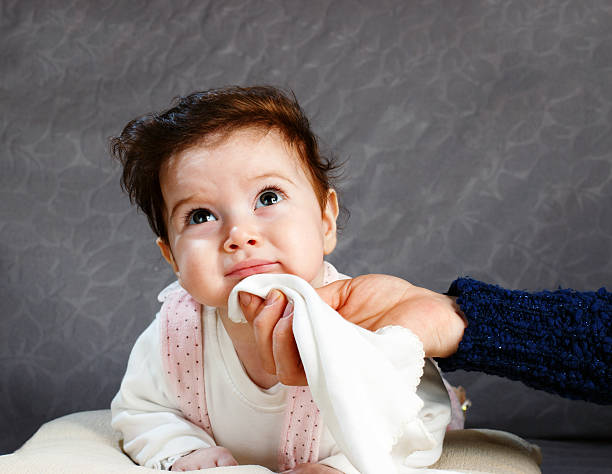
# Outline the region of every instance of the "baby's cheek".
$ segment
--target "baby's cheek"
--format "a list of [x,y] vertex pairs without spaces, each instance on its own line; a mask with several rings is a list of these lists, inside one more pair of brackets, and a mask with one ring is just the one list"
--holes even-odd
[[302,249],[303,251],[295,255],[292,260],[287,266],[287,272],[293,274],[294,274],[307,281],[314,286],[321,286],[324,272],[324,257],[323,252],[311,248],[309,249]]
[[213,265],[202,262],[195,259],[185,258],[179,266],[179,279],[182,287],[193,297],[200,303],[211,306],[217,306],[225,300],[226,301],[229,291],[224,287],[222,279],[217,274]]
[[208,286],[198,285],[188,285],[182,284],[186,291],[200,304],[208,306],[224,308],[227,306],[227,300],[231,289],[229,289],[218,287],[217,288]]

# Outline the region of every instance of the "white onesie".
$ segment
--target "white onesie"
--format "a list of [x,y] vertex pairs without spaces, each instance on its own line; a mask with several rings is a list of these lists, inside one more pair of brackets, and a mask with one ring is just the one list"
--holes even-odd
[[[240,464],[258,464],[273,470],[277,469],[277,455],[284,416],[286,387],[280,384],[264,390],[250,380],[235,351],[233,345],[214,308],[204,307],[202,312],[204,331],[204,353],[206,396],[208,412],[215,439],[182,416],[177,401],[163,370],[159,324],[159,315],[137,340],[130,356],[127,370],[118,393],[112,402],[112,426],[123,433],[125,450],[138,464],[157,469],[168,469],[177,458],[196,449],[218,445],[228,448]],[[451,415],[447,395],[438,372],[431,363],[423,364],[421,343],[413,334],[403,328],[390,338],[384,339],[383,347],[389,341],[397,347],[410,346],[405,359],[411,361],[408,368],[399,367],[402,374],[410,372],[410,379],[418,381],[422,374],[420,385],[404,398],[416,408],[411,427],[394,447],[394,461],[400,472],[412,472],[411,468],[430,465],[439,457],[446,425]],[[319,451],[319,462],[346,473],[359,473],[342,452],[324,422]],[[343,418],[348,420],[351,429],[359,424],[352,412],[369,414],[366,407],[348,412],[346,417],[336,420],[329,399],[317,400],[323,416],[334,420],[334,430],[345,445],[345,452],[350,451],[353,444],[359,445],[360,439],[342,433]],[[258,275],[249,278],[255,282],[269,283],[270,278],[290,277],[280,283],[295,284],[308,294],[308,284],[290,275]],[[230,295],[230,314],[236,318],[236,301]],[[351,453],[358,463],[371,462],[368,458]],[[395,380],[387,385],[404,391],[404,386]],[[370,446],[373,453],[384,451],[386,446]],[[176,287],[177,282],[159,294],[160,298],[168,291]],[[376,399],[382,393],[379,387],[372,391]],[[245,279],[236,288],[250,285],[249,279]],[[371,434],[367,428],[362,431],[366,440]],[[293,326],[300,310],[298,302]],[[317,392],[311,383],[312,396]],[[354,403],[350,394],[346,402]],[[266,285],[254,285],[261,290]],[[403,401],[404,393],[397,393]],[[372,442],[380,444],[376,436]],[[400,433],[389,433],[390,438]],[[339,324],[351,325],[343,320]],[[371,426],[374,431],[382,428]],[[390,423],[394,422],[391,412]]]

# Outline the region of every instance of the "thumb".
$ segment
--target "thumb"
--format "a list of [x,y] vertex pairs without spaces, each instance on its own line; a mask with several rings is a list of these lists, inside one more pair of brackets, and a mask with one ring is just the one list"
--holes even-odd
[[320,298],[333,309],[337,311],[341,307],[342,307],[348,298],[351,279],[347,279],[343,280],[338,280],[322,287],[316,289],[317,292]]
[[256,295],[242,291],[238,293],[238,298],[239,304],[242,310],[245,317],[249,323],[252,323],[261,308],[264,304],[264,299]]

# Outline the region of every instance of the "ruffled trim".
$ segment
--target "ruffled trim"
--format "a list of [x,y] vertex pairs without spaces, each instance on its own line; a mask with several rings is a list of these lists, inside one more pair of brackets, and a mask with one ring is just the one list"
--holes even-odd
[[[413,356],[415,360],[425,360],[425,354],[422,341],[409,329],[405,327],[397,325],[391,325],[380,328],[374,332],[375,334],[386,335],[392,331],[396,332],[399,331],[403,333],[403,337],[410,339],[409,345],[414,348],[415,352]],[[424,362],[419,368],[419,372],[414,372],[413,376],[410,381],[410,388],[416,393],[417,386],[418,386],[423,375]]]
[[[405,339],[406,345],[414,349],[414,352],[409,356],[411,369],[410,378],[406,381],[414,398],[413,410],[405,416],[406,419],[399,425],[394,433],[385,441],[385,445],[388,446],[387,453],[391,453],[394,447],[407,432],[417,430],[428,445],[424,443],[419,444],[419,450],[432,449],[436,444],[435,440],[418,417],[418,414],[424,405],[423,401],[419,398],[416,392],[424,373],[425,359],[425,355],[422,342],[411,330],[405,327],[396,325],[392,325],[378,329],[374,334],[389,336],[390,332],[402,333],[401,338]],[[417,366],[414,365],[415,361],[423,361]],[[406,399],[406,403],[410,402]]]

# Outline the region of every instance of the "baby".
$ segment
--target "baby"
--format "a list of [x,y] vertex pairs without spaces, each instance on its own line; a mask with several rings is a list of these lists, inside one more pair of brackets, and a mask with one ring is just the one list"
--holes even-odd
[[[230,88],[186,95],[170,110],[132,120],[112,143],[113,155],[124,164],[122,182],[131,199],[144,211],[157,237],[157,245],[179,280],[161,293],[162,310],[135,343],[121,387],[112,404],[112,426],[123,434],[125,451],[141,466],[178,471],[242,464],[259,464],[274,471],[290,468],[290,472],[357,472],[338,447],[323,421],[315,441],[319,449],[300,457],[279,460],[279,441],[288,416],[287,404],[288,388],[264,369],[257,354],[253,332],[248,324],[234,323],[228,316],[228,297],[233,287],[247,276],[264,273],[283,273],[297,275],[316,288],[343,277],[323,259],[335,249],[338,199],[328,176],[333,165],[321,155],[307,119],[296,101],[272,87]],[[183,314],[167,305],[181,290],[195,305],[182,324]],[[186,344],[176,344],[168,320],[174,317],[177,333],[185,334]],[[182,363],[181,372],[174,368]]]

